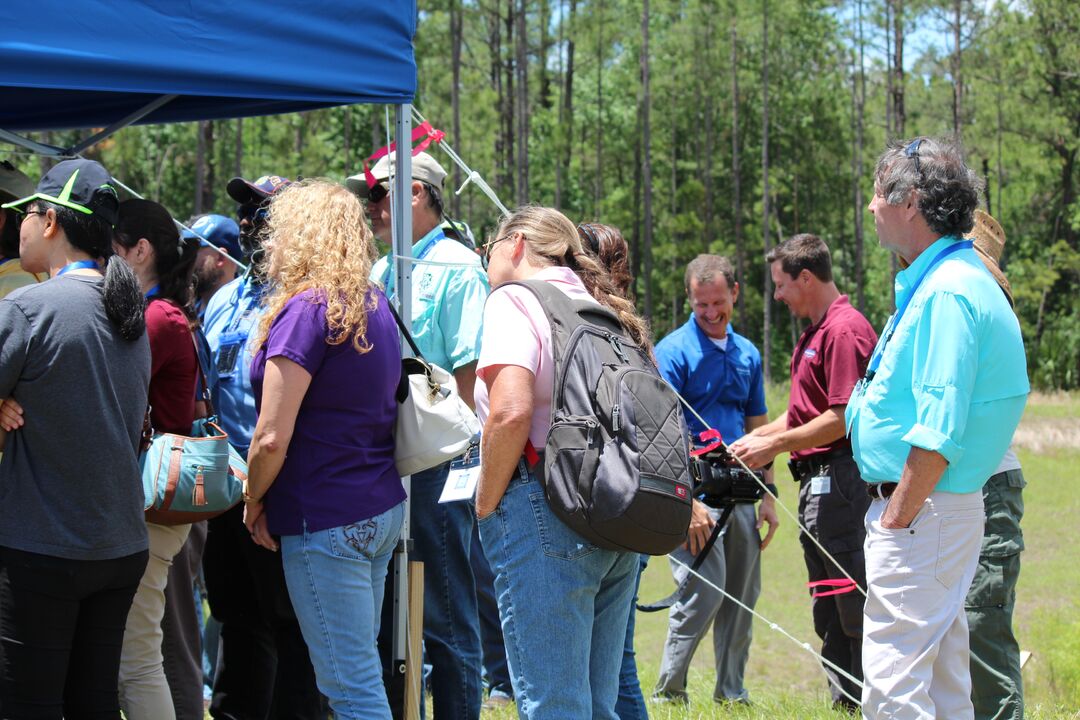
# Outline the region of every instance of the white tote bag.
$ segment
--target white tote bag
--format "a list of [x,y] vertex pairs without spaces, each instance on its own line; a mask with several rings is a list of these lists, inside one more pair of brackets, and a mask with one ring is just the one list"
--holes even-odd
[[411,475],[437,466],[463,453],[481,430],[479,420],[459,395],[454,377],[450,372],[425,360],[391,304],[391,308],[401,333],[417,356],[403,359],[401,380],[397,389],[398,413],[395,429],[395,463],[400,476]]

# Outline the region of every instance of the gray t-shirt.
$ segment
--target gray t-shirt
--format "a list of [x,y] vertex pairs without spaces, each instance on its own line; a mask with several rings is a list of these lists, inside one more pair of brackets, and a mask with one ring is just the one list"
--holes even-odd
[[103,280],[99,277],[65,275],[43,283],[18,289],[0,301],[0,397],[14,397],[24,409],[25,426],[8,434],[0,466],[0,546],[68,559],[101,561],[130,555],[148,548],[138,449],[146,408],[151,356],[146,335],[133,342],[122,339],[114,330],[105,313],[102,301]]

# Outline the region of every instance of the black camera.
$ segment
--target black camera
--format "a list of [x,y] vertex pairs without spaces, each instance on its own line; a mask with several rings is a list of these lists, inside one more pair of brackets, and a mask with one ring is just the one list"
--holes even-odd
[[721,508],[737,504],[754,503],[762,499],[765,493],[763,472],[748,472],[724,447],[720,446],[692,459],[691,468],[694,481],[693,493],[710,507]]

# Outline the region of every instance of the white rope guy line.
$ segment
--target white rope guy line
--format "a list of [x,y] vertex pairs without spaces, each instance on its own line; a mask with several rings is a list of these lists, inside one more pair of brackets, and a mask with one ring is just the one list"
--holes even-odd
[[[173,221],[179,229],[186,229],[202,241],[201,246],[211,249],[234,264],[243,272],[247,272],[248,266],[232,257],[228,252],[214,245],[208,240],[200,234],[178,220],[174,216]],[[146,199],[141,194],[114,177],[112,177],[114,182],[133,196],[139,199]]]
[[[668,559],[687,570],[691,574],[704,583],[724,596],[725,600],[733,602],[767,625],[770,629],[778,632],[812,655],[839,674],[850,681],[861,689],[863,687],[863,683],[846,671],[816,652],[809,643],[798,640],[778,624],[769,620],[765,617],[719,587],[685,563],[670,553]],[[842,694],[857,705],[861,707],[861,700],[853,697],[826,674],[827,678],[833,683]]]
[[[454,192],[458,197],[470,183],[475,184],[493,203],[501,212],[505,216],[510,214],[510,212],[479,173],[471,169],[453,149],[444,137],[437,145],[443,149],[451,159],[466,175],[464,183]],[[412,109],[413,117],[421,123],[428,122],[413,104]]]
[[[739,458],[729,452],[742,468],[746,470],[775,502],[795,523],[804,534],[815,544],[828,560],[832,562],[848,580],[852,582],[857,590],[866,598],[867,593],[847,571],[825,548],[818,540],[779,499],[755,473]],[[714,430],[690,404],[668,383],[672,390],[683,404],[707,430]],[[728,446],[721,437],[720,442],[724,449],[728,451]]]

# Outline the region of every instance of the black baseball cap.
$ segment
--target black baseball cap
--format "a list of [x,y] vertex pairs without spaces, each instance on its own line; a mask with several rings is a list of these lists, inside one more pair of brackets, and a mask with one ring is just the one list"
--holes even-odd
[[227,192],[231,198],[241,205],[258,205],[262,203],[281,189],[291,184],[291,180],[277,175],[265,175],[252,182],[240,177],[233,177],[227,185]]
[[86,159],[74,159],[60,162],[41,178],[33,194],[21,199],[0,206],[22,212],[22,206],[37,200],[45,201],[84,213],[99,216],[111,225],[115,225],[118,217],[119,199],[110,174],[100,163]]

